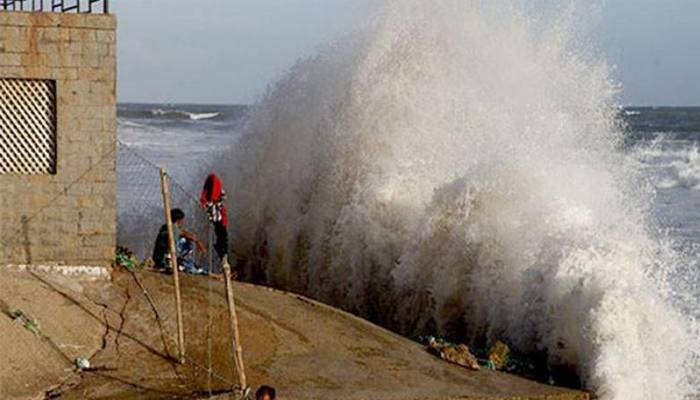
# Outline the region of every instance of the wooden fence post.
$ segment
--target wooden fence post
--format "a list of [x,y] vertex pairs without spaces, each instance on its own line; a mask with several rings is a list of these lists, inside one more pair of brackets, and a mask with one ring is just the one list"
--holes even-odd
[[233,293],[231,278],[231,268],[228,260],[228,256],[224,256],[222,261],[224,272],[225,287],[229,312],[231,333],[233,337],[233,344],[232,342],[234,363],[236,368],[242,393],[245,393],[247,388],[247,384],[242,355],[242,347],[240,344],[240,339],[237,315]]
[[168,233],[170,254],[170,264],[173,276],[175,291],[176,311],[178,336],[177,334],[178,354],[178,359],[180,363],[185,363],[184,335],[181,298],[179,279],[179,269],[177,261],[177,247],[175,241],[171,216],[171,212],[168,179],[167,173],[165,168],[161,168],[160,172],[161,176],[161,182],[164,208]]

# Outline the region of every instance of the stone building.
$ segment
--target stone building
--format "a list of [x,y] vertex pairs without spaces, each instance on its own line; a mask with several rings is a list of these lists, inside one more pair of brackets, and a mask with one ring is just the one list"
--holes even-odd
[[[108,267],[114,259],[116,230],[116,19],[108,13],[106,1],[94,0],[49,6],[42,5],[30,11],[8,10],[30,2],[1,0],[0,5],[0,265],[83,267]],[[90,9],[76,10],[81,3],[89,5]]]

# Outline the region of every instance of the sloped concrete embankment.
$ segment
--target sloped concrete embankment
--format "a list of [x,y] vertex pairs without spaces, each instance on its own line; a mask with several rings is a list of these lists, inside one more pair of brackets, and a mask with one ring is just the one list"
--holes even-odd
[[[59,276],[13,271],[0,271],[0,299],[5,309],[20,309],[37,321],[40,333],[34,333],[4,315],[0,319],[0,358],[4,361],[0,369],[0,398],[34,398],[57,397],[64,399],[102,398],[122,399],[199,398],[226,394],[236,380],[231,361],[226,306],[222,282],[200,277],[183,276],[183,290],[187,361],[183,366],[174,362],[174,301],[170,276],[149,272],[135,274],[154,300],[161,318],[160,325],[134,275],[122,270],[114,272],[112,281],[82,282]],[[248,379],[252,385],[273,384],[279,391],[282,399],[338,398],[343,399],[588,399],[585,393],[543,385],[510,375],[491,371],[470,371],[442,361],[428,354],[422,346],[353,316],[297,295],[237,282],[235,286]],[[76,357],[89,357],[93,370],[78,372],[71,364]]]

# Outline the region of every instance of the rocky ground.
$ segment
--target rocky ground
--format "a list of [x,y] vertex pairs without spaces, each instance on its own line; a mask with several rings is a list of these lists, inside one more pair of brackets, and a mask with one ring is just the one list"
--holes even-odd
[[[183,365],[176,363],[174,300],[171,277],[153,272],[132,273],[122,269],[115,270],[110,281],[83,281],[61,276],[0,269],[0,398],[123,399],[226,398],[236,380],[231,358],[226,304],[222,281],[194,276],[182,276],[187,362]],[[348,314],[297,295],[248,284],[235,283],[247,377],[251,385],[269,384],[277,388],[281,399],[588,399],[586,393],[539,384],[511,375],[486,370],[472,371],[443,361],[427,352],[423,346]],[[89,358],[92,370],[78,371],[74,366],[75,357]],[[160,317],[160,321],[138,282],[151,294]],[[19,309],[26,319],[10,318]]]

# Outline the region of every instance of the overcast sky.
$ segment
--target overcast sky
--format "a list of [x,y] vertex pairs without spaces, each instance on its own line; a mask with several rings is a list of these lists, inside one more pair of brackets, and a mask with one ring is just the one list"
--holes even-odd
[[[119,102],[224,103],[251,103],[299,57],[311,55],[321,45],[352,29],[364,16],[374,0],[120,0],[110,3],[119,20]],[[616,69],[615,78],[623,84],[623,100],[625,104],[644,105],[700,105],[700,0],[605,0],[600,30],[600,46]]]

